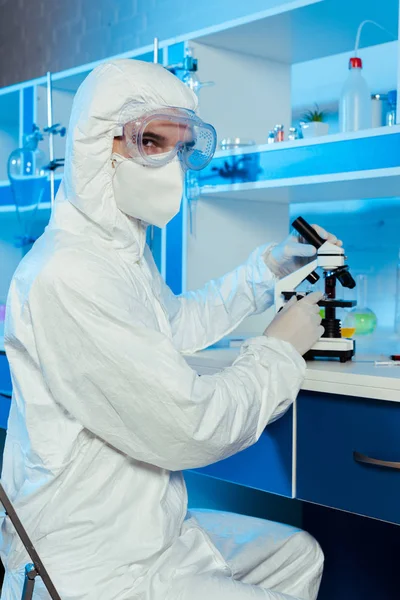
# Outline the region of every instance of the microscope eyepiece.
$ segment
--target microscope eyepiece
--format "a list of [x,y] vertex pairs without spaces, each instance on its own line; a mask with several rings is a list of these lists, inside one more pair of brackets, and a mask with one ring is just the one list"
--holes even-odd
[[304,239],[308,244],[312,245],[317,249],[321,247],[325,243],[324,239],[320,237],[313,227],[308,224],[302,217],[298,217],[292,224],[292,226]]

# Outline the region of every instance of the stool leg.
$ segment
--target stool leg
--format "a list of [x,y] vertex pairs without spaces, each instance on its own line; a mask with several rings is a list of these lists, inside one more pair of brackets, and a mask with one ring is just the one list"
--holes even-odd
[[61,599],[35,548],[20,520],[0,481],[0,502],[3,506],[7,515],[14,527],[30,558],[34,562],[26,566],[24,589],[27,595],[23,596],[23,600],[31,600],[33,595],[34,581],[36,576],[40,576],[52,600],[61,600]]
[[32,600],[35,582],[35,579],[38,574],[33,564],[31,563],[25,566],[25,577],[23,590],[22,595],[22,600]]

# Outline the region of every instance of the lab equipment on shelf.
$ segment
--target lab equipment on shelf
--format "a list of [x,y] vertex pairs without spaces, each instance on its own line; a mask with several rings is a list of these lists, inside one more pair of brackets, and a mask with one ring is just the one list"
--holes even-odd
[[397,104],[397,90],[392,90],[388,92],[387,97],[388,107],[388,111],[386,115],[386,126],[392,126],[396,125],[396,121],[397,117],[396,118]]
[[291,127],[289,128],[288,139],[289,141],[293,141],[299,139],[300,137],[298,129],[295,127]]
[[284,140],[284,126],[280,124],[277,124],[274,128],[275,138],[275,142],[283,142]]
[[185,85],[191,89],[194,93],[198,94],[201,88],[215,85],[213,81],[201,82],[198,76],[198,59],[194,58],[193,53],[193,48],[187,47],[185,51],[185,55],[182,63],[171,65],[166,68],[175,75],[179,76]]
[[367,83],[362,74],[362,62],[361,58],[354,56],[349,60],[349,74],[342,89],[339,105],[339,117],[340,131],[345,132],[357,131],[371,127],[371,94]]
[[368,275],[357,275],[357,301],[356,308],[347,313],[344,322],[344,327],[347,328],[354,329],[354,336],[364,336],[372,334],[375,330],[377,326],[377,318],[374,312],[367,306],[368,280]]
[[275,143],[275,132],[272,130],[271,130],[268,135],[267,142],[268,144],[272,144]]
[[341,300],[336,298],[336,285],[338,280],[344,288],[353,289],[356,284],[345,262],[345,256],[343,248],[325,241],[317,233],[303,218],[299,217],[292,224],[293,228],[310,244],[317,248],[317,258],[289,275],[279,280],[275,287],[275,309],[278,313],[286,302],[294,296],[299,299],[306,294],[295,290],[306,281],[313,285],[318,282],[320,278],[316,271],[318,267],[322,268],[324,275],[325,297],[318,303],[324,310],[324,317],[322,321],[325,331],[323,335],[305,356],[306,359],[323,358],[339,358],[342,363],[351,360],[355,352],[355,344],[353,340],[343,338],[341,334],[341,323],[336,314],[336,308],[353,307],[356,303],[352,300]]
[[[225,158],[221,167],[211,167],[211,174],[207,179],[214,177],[220,177],[225,180],[230,180],[231,183],[238,182],[256,181],[259,175],[262,171],[260,167],[260,157],[258,152],[248,152],[241,154],[239,150],[255,147],[255,141],[236,137],[234,138],[226,138],[220,142],[220,146],[221,150],[233,152],[231,156]],[[206,178],[201,177],[203,184]]]
[[38,209],[42,201],[47,186],[49,173],[65,163],[63,159],[54,159],[49,162],[48,156],[38,147],[40,142],[44,139],[44,135],[65,135],[65,129],[58,124],[40,130],[37,126],[33,125],[32,133],[26,135],[22,147],[13,151],[8,158],[7,169],[21,234],[16,239],[16,246],[28,248],[35,241],[34,230]]
[[226,151],[231,151],[243,148],[246,148],[257,145],[255,141],[250,139],[237,137],[233,137],[231,138],[226,138],[221,141],[219,145],[221,150]]
[[37,142],[33,139],[27,141],[24,146],[13,151],[9,156],[7,168],[20,231],[15,243],[16,247],[26,247],[33,243],[35,239],[33,232],[38,209],[44,195],[48,180],[48,159],[45,153],[37,147]]
[[387,105],[387,95],[383,94],[373,94],[371,97],[371,124],[372,128],[377,128],[382,126],[385,124],[385,120],[384,116],[385,108]]
[[339,119],[340,131],[345,132],[356,131],[369,128],[376,125],[372,125],[372,113],[373,109],[369,87],[362,74],[363,63],[358,54],[362,32],[365,25],[372,25],[386,32],[397,41],[397,36],[379,23],[370,19],[361,22],[357,31],[355,43],[354,53],[349,62],[349,67],[350,71],[342,89],[339,105]]

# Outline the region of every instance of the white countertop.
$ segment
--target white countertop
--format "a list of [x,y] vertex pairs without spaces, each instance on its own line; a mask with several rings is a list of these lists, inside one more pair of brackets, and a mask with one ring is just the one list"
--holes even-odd
[[[304,383],[302,387],[303,390],[338,394],[382,400],[400,402],[400,366],[374,366],[374,360],[388,360],[387,356],[382,355],[360,354],[347,363],[343,364],[336,360],[318,360],[309,362]],[[231,365],[239,353],[239,348],[205,350],[194,355],[185,357],[189,365],[201,374],[211,374]]]

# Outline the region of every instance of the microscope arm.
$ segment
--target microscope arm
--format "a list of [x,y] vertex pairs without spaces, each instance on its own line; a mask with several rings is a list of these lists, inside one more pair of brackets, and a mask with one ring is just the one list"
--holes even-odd
[[318,267],[318,260],[316,259],[287,276],[278,281],[275,286],[275,311],[277,312],[284,306],[285,302],[282,292],[287,291],[293,291]]

